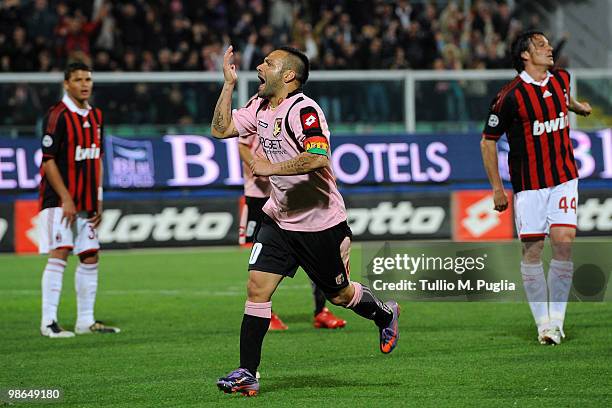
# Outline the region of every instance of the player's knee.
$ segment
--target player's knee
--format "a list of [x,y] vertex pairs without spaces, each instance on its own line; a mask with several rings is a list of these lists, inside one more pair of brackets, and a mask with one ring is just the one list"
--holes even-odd
[[333,304],[339,306],[345,307],[349,304],[352,299],[353,295],[347,286],[338,292],[330,294],[325,294],[326,298]]
[[523,242],[523,261],[529,264],[535,263],[539,263],[541,261],[541,257],[544,246],[544,240],[542,239],[540,240]]
[[65,261],[68,259],[69,253],[69,249],[63,248],[58,248],[60,249],[56,249],[49,251],[49,257],[51,258],[60,259]]
[[90,253],[84,254],[79,255],[80,262],[84,264],[93,264],[97,263],[99,259],[98,255],[98,251]]
[[256,279],[250,278],[247,282],[247,294],[248,300],[253,301],[257,301],[266,302],[270,300],[270,294],[266,287],[266,286],[261,285]]

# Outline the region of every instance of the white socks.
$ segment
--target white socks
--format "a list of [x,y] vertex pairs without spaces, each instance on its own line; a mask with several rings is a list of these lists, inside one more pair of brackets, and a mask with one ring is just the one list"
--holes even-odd
[[88,327],[95,323],[94,314],[94,307],[98,282],[98,264],[87,264],[79,263],[76,271],[75,280],[75,287],[77,295],[77,327]]
[[526,295],[535,321],[539,331],[544,329],[549,325],[548,295],[547,286],[542,263],[536,264],[526,264],[521,261],[521,273]]
[[57,311],[62,287],[63,273],[67,262],[56,258],[49,258],[42,277],[42,314],[41,327],[45,327],[55,321],[57,321]]
[[572,285],[573,275],[573,262],[569,261],[562,261],[551,259],[548,277],[548,288],[550,295],[549,313],[551,325],[559,327],[563,334],[563,326],[569,294]]
[[525,264],[521,261],[521,272],[526,295],[535,321],[539,332],[550,327],[558,327],[563,334],[563,326],[569,294],[572,285],[573,273],[573,262],[569,261],[562,261],[551,259],[548,277],[548,284],[545,278],[542,263],[536,264]]

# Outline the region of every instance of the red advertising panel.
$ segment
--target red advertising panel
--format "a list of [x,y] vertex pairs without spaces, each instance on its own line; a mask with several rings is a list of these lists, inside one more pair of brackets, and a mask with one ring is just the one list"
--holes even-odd
[[39,211],[39,204],[37,200],[16,200],[14,209],[15,229],[15,252],[20,253],[34,253],[38,252],[36,219]]
[[493,197],[492,191],[488,190],[468,190],[453,192],[452,197],[453,219],[453,240],[458,241],[493,241],[510,240],[514,238],[514,225],[512,203],[512,192],[508,190],[506,192],[510,204],[507,210],[501,213],[494,210]]

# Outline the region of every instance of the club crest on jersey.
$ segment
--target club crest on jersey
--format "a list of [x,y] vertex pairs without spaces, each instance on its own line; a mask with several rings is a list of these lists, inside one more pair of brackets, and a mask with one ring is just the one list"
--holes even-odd
[[53,142],[53,138],[49,135],[45,135],[42,140],[42,143],[43,147],[48,147],[52,146]]
[[272,133],[274,137],[278,137],[278,136],[281,132],[282,118],[276,118],[274,124],[273,131]]
[[499,118],[497,115],[493,114],[489,115],[488,124],[490,127],[494,127],[498,126],[499,122]]
[[95,145],[97,144],[92,144],[91,147],[83,148],[81,146],[77,146],[75,150],[75,161],[79,161],[91,159],[98,159],[100,156],[100,148]]

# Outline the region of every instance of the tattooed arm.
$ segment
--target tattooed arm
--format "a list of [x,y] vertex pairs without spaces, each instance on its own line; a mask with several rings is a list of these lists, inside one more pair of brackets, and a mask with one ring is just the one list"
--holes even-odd
[[267,159],[259,158],[255,158],[250,165],[253,174],[261,176],[280,175],[282,176],[306,174],[329,165],[329,160],[327,156],[305,152],[292,159],[278,163],[270,163]]
[[232,114],[231,107],[233,90],[237,80],[236,68],[234,64],[229,64],[233,55],[233,47],[231,46],[225,51],[223,64],[224,84],[214,111],[211,127],[211,134],[216,138],[226,138],[238,136],[238,132],[232,120]]

